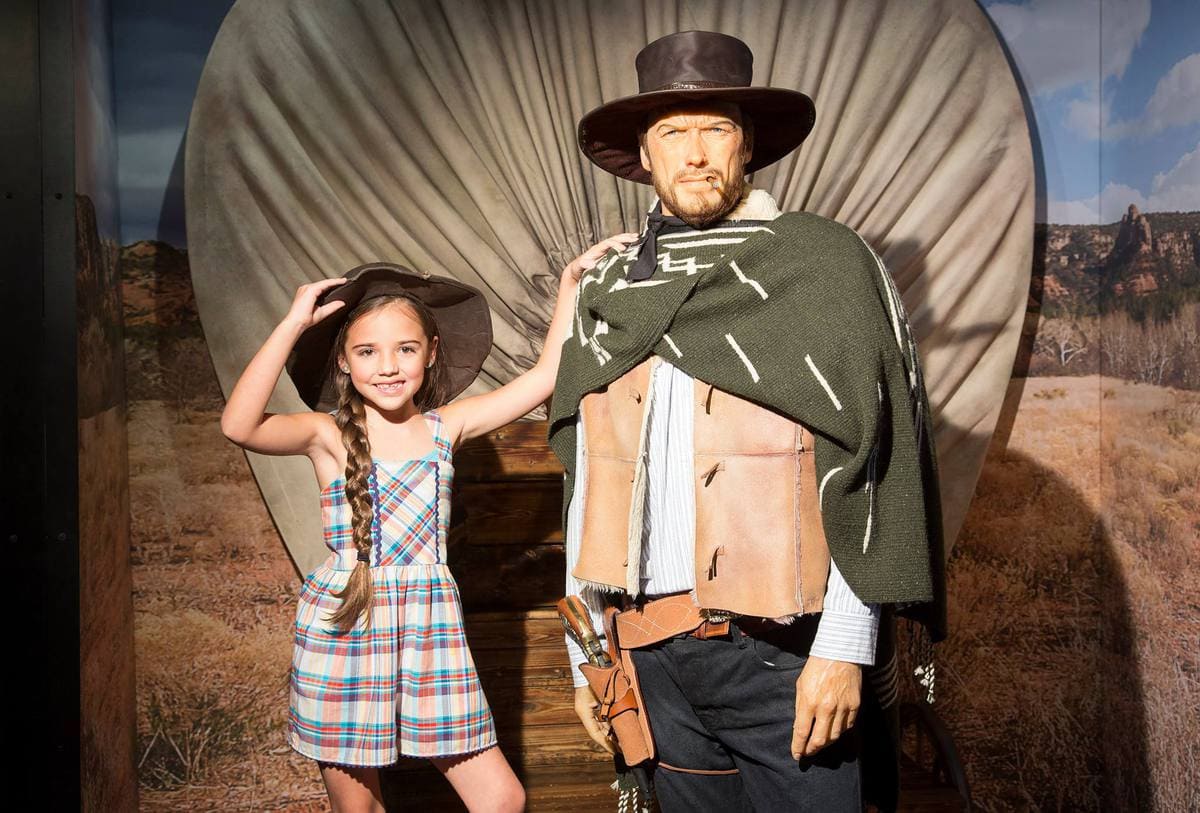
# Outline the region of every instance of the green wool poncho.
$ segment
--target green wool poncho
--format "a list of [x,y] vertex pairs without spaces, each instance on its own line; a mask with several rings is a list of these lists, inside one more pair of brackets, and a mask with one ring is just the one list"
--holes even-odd
[[572,331],[564,344],[550,418],[549,443],[565,467],[564,506],[569,504],[574,484],[576,416],[583,395],[608,385],[650,355],[658,354],[691,376],[804,423],[813,431],[822,518],[831,554],[846,581],[863,602],[897,604],[900,612],[922,622],[936,641],[945,635],[943,548],[937,474],[929,411],[916,350],[898,294],[879,258],[853,230],[817,215],[789,212],[733,248],[713,249],[713,263],[635,283],[625,281],[632,254],[612,252],[581,279]]

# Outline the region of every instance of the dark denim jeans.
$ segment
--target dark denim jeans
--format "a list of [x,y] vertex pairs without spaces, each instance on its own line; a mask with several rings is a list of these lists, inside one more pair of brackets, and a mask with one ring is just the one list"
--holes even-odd
[[818,811],[832,813],[862,810],[857,731],[853,728],[813,757],[796,762],[790,748],[794,718],[795,686],[816,630],[816,616],[753,637],[738,630],[735,622],[730,636],[704,640],[682,635],[633,653],[659,761],[665,765],[703,771],[728,771],[736,768],[738,773],[712,774],[685,773],[659,766],[654,773],[655,792],[664,813],[675,811],[766,811]]

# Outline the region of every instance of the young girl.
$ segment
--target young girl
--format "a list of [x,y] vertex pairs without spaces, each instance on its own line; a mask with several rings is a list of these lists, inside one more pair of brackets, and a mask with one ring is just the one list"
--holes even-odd
[[[524,791],[496,744],[494,724],[466,643],[457,588],[445,563],[453,451],[462,441],[487,433],[528,413],[551,394],[580,274],[611,248],[622,248],[637,236],[625,233],[595,245],[564,268],[553,319],[540,358],[532,369],[494,392],[446,404],[473,380],[491,347],[486,305],[478,292],[453,280],[422,276],[387,263],[357,268],[345,277],[300,286],[289,312],[242,373],[221,416],[222,431],[232,441],[257,453],[309,456],[318,478],[328,560],[305,578],[299,597],[291,681],[290,745],[318,762],[334,811],[383,811],[378,770],[404,756],[430,757],[471,811],[517,811],[524,806]],[[265,414],[267,402],[294,346],[297,352],[290,370],[302,396],[317,412]]]

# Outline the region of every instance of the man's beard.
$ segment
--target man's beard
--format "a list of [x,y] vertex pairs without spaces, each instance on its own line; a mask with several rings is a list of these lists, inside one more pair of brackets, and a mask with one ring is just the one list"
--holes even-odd
[[[693,228],[702,229],[722,219],[738,205],[745,191],[745,178],[740,164],[734,170],[734,178],[726,178],[714,170],[697,173],[682,172],[668,182],[657,175],[652,175],[655,189],[665,208]],[[701,175],[710,176],[719,182],[719,199],[710,203],[706,197],[688,196],[688,204],[682,203],[675,193],[673,182],[683,177],[694,177]]]

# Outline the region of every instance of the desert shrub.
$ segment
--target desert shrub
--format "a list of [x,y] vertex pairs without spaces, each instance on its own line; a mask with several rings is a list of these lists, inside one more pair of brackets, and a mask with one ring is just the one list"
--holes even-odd
[[1178,398],[1175,403],[1167,407],[1152,412],[1151,416],[1156,422],[1161,423],[1171,438],[1181,438],[1190,432],[1200,431],[1200,399]]
[[196,783],[203,778],[211,758],[236,749],[246,733],[246,714],[249,710],[244,703],[229,703],[215,689],[192,695],[165,687],[154,691],[145,699],[147,732],[139,733],[140,773],[142,784],[155,789],[167,789]]

